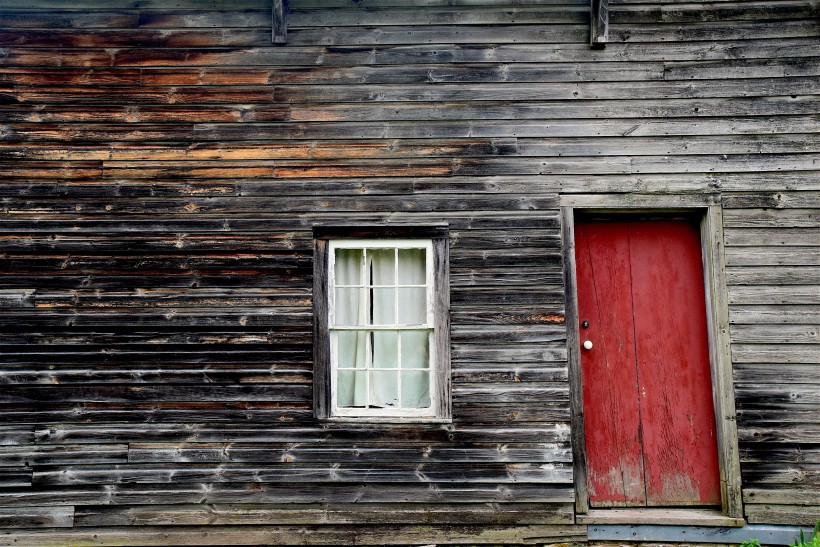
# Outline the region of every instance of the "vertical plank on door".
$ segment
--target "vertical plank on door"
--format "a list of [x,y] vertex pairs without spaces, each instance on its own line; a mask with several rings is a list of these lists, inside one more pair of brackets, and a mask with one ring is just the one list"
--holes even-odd
[[576,222],[576,260],[579,321],[589,321],[589,328],[578,325],[581,341],[592,340],[592,350],[582,350],[582,382],[585,413],[586,447],[590,503],[594,506],[641,505],[645,502],[644,473],[640,440],[640,422],[638,401],[632,304],[630,291],[631,279],[628,244],[628,223]]
[[698,225],[681,220],[670,221],[632,222],[629,236],[638,377],[643,450],[646,479],[647,505],[720,505],[720,490],[707,332],[700,237]]

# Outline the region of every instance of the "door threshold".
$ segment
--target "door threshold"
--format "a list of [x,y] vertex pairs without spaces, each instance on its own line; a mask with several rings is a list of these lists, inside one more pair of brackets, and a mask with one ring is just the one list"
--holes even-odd
[[718,509],[696,508],[613,508],[611,509],[590,509],[587,514],[577,514],[576,519],[577,524],[640,524],[663,525],[742,527],[745,523],[743,518],[732,517],[728,516]]

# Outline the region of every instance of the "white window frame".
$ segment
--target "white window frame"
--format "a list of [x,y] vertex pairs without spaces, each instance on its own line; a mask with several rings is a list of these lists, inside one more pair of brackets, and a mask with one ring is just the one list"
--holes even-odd
[[[366,423],[452,423],[452,406],[450,352],[449,226],[445,223],[401,224],[378,222],[374,224],[318,224],[313,226],[314,247],[313,252],[313,406],[314,416],[320,420]],[[430,355],[430,408],[396,411],[389,409],[376,409],[363,413],[358,409],[340,412],[332,398],[336,389],[331,358],[331,345],[330,310],[333,287],[330,276],[335,274],[335,263],[331,266],[331,257],[340,246],[361,247],[363,242],[372,244],[372,248],[384,247],[389,244],[416,248],[422,240],[427,248],[426,276],[428,321],[432,327]]]
[[[329,245],[328,290],[328,329],[330,353],[330,388],[331,416],[346,417],[389,417],[412,418],[434,418],[439,404],[436,368],[437,364],[436,346],[434,342],[436,325],[434,304],[435,284],[433,269],[433,245],[431,239],[369,239],[351,239],[331,241]],[[363,332],[383,331],[394,332],[423,330],[428,332],[429,359],[427,373],[429,384],[430,406],[423,408],[339,407],[338,402],[338,331],[365,331]],[[337,249],[385,250],[414,249],[423,249],[425,253],[425,323],[420,326],[407,326],[398,324],[398,316],[394,325],[383,325],[340,326],[335,324],[336,308],[336,296],[335,261]],[[364,391],[369,399],[370,393],[369,389],[371,364],[368,359],[365,376],[368,388]],[[398,383],[398,393],[401,394],[401,366],[400,361],[397,365]],[[396,271],[394,288],[398,288],[398,271]],[[361,287],[367,289],[367,284],[363,277]],[[400,359],[400,335],[399,345],[396,349]],[[398,300],[398,289],[394,297]]]

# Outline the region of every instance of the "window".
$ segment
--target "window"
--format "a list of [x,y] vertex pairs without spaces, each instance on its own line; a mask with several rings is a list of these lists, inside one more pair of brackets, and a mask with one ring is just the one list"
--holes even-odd
[[[367,237],[358,237],[362,230],[318,228],[314,230],[317,247],[314,290],[314,315],[316,327],[315,374],[317,415],[324,418],[429,419],[449,418],[449,340],[446,237],[440,237],[442,228],[401,227],[398,233],[407,237],[396,237],[397,228],[366,231]],[[383,232],[386,237],[373,237]]]

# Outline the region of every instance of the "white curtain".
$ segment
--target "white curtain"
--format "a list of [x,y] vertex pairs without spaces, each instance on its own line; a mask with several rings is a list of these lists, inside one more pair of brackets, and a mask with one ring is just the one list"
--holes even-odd
[[[340,288],[336,290],[335,307],[335,324],[342,326],[357,326],[366,324],[367,304],[362,288]],[[344,330],[337,332],[337,345],[338,367],[366,370],[366,353],[367,335],[365,331],[354,331]],[[337,392],[337,400],[340,407],[366,407],[366,383],[363,376],[364,372],[346,371],[338,371]],[[356,249],[336,249],[335,278],[336,285],[361,285],[363,270],[363,251]]]
[[[398,352],[397,331],[372,331],[372,368],[389,370],[373,370],[370,379],[370,405],[382,408],[399,408],[398,379]],[[372,313],[369,323],[375,325],[391,326],[396,324],[396,279],[395,249],[373,249],[367,251],[367,260],[366,275],[369,276],[368,282],[374,286],[370,293]]]
[[[356,288],[339,287],[336,294],[336,326],[362,326],[363,330],[337,331],[337,396],[339,407],[424,408],[429,406],[429,330],[404,330],[408,324],[426,328],[426,287],[405,287],[401,285],[426,285],[425,250],[419,249],[336,249],[335,272],[336,285],[360,285]],[[394,326],[397,330],[366,330],[369,325]],[[366,373],[370,375],[368,397]],[[367,370],[368,356],[373,370]]]

